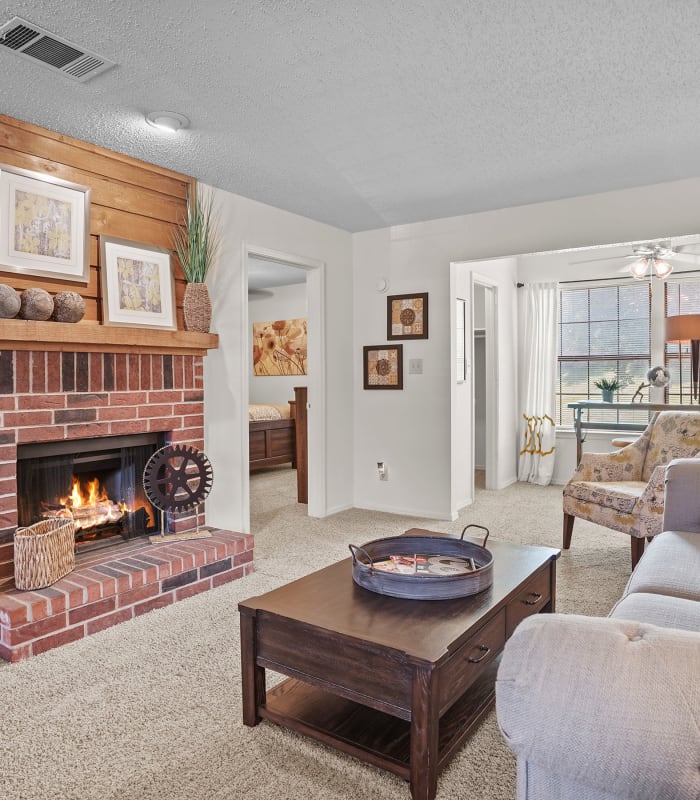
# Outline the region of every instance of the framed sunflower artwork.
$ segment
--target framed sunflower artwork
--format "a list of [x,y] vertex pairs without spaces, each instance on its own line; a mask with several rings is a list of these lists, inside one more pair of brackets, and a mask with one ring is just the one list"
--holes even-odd
[[388,340],[407,339],[428,339],[428,293],[411,294],[387,296],[387,336]]
[[403,389],[403,358],[402,345],[384,345],[364,346],[363,351],[363,363],[364,389]]
[[169,251],[139,243],[103,236],[100,240],[102,299],[102,315],[104,324],[157,328],[172,330],[176,329],[175,295]]

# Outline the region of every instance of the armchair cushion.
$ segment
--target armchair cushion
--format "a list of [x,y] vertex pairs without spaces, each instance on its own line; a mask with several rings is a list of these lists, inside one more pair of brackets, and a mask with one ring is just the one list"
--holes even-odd
[[636,481],[626,481],[599,482],[593,481],[577,481],[572,485],[568,496],[580,502],[591,503],[625,513],[631,513],[646,487],[646,482]]

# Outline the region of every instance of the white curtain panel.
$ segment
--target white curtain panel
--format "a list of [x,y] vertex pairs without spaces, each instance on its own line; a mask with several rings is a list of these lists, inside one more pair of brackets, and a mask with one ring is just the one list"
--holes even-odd
[[557,367],[557,328],[559,289],[557,283],[532,283],[522,288],[519,300],[519,333],[520,347],[519,370],[519,394],[521,409],[518,448],[519,455],[518,480],[548,486],[553,476],[555,453],[555,394]]

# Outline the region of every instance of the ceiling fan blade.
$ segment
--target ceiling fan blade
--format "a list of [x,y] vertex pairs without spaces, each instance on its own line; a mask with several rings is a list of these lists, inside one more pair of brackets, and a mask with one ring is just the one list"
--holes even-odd
[[674,251],[674,253],[664,260],[671,262],[675,261],[680,263],[700,265],[700,254],[694,254],[687,252]]
[[636,260],[641,257],[638,255],[625,255],[623,256],[612,256],[569,262],[571,265],[584,264],[588,263],[609,261],[632,260]]

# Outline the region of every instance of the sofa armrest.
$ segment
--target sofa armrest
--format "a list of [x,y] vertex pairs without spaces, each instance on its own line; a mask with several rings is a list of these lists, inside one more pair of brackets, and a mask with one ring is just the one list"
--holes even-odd
[[530,763],[544,770],[617,797],[639,800],[696,800],[700,795],[700,700],[697,683],[700,667],[700,634],[623,620],[554,614],[532,616],[520,624],[505,647],[496,682],[496,706],[501,733],[521,763]]
[[663,530],[695,532],[700,532],[700,458],[673,459],[667,466],[663,522]]

